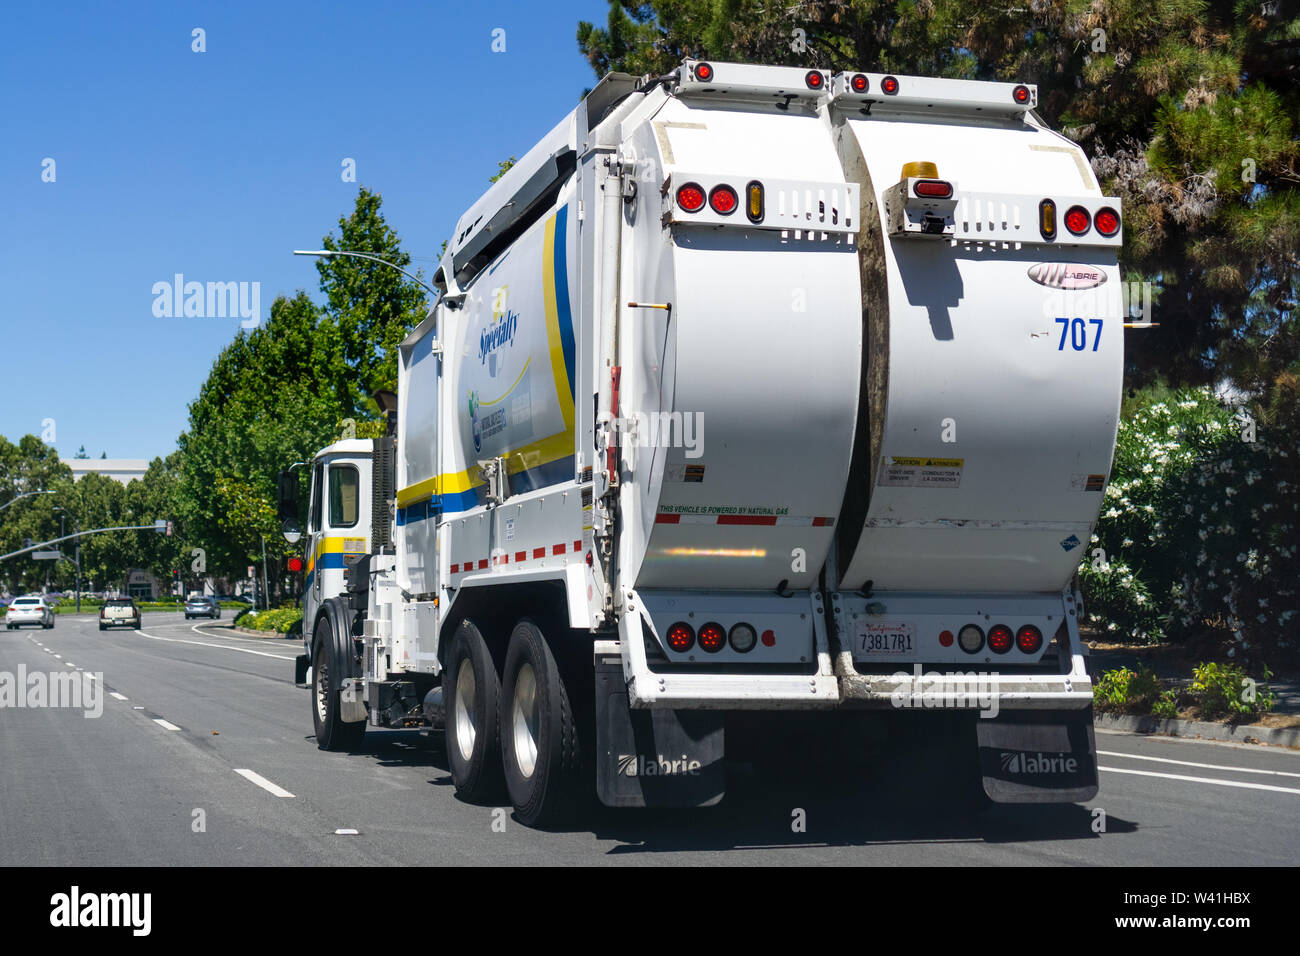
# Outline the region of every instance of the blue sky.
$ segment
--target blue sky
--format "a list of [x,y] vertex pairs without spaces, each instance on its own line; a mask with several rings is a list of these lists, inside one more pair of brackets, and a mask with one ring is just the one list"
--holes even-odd
[[[13,442],[53,419],[54,445],[67,458],[83,445],[92,457],[151,458],[171,452],[212,361],[238,331],[240,318],[155,318],[153,286],[182,272],[187,282],[259,282],[262,320],[276,295],[303,288],[319,300],[314,260],[290,255],[294,248],[314,248],[352,206],[358,184],[381,192],[386,217],[425,276],[460,213],[481,193],[502,158],[521,154],[567,113],[596,78],[576,48],[577,21],[605,22],[606,0],[454,3],[341,2],[173,3],[75,3],[10,5],[0,38],[0,433]],[[341,181],[343,159],[355,159],[357,183]],[[194,28],[205,30],[206,53],[192,51]],[[496,28],[505,29],[505,53],[491,51]]]

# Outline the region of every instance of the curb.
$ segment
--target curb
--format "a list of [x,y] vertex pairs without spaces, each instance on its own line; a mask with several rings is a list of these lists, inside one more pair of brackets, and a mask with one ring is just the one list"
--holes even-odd
[[[206,631],[209,627],[216,628],[225,633],[267,640],[293,640],[296,636],[288,634],[281,634],[277,632],[253,630],[231,625],[214,625],[199,625]],[[211,636],[222,636],[217,633]]]
[[1199,738],[1207,740],[1245,744],[1260,744],[1290,748],[1300,748],[1300,728],[1272,728],[1249,725],[1224,724],[1190,720],[1106,714],[1094,714],[1095,727],[1149,735],[1165,735],[1183,738]]

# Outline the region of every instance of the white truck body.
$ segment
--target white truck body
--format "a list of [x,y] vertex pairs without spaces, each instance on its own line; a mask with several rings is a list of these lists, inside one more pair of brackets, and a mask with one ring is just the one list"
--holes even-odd
[[[654,82],[611,75],[462,216],[434,281],[445,294],[401,346],[390,515],[375,511],[363,580],[353,583],[359,670],[341,690],[372,725],[402,725],[423,693],[383,692],[405,681],[420,692],[443,674],[449,637],[467,621],[548,616],[565,630],[547,642],[587,642],[586,661],[617,668],[628,709],[675,712],[800,708],[945,706],[982,711],[993,728],[998,711],[1048,712],[1091,734],[1091,684],[1084,669],[1072,580],[1098,517],[1117,432],[1123,356],[1118,200],[1104,198],[1081,150],[1036,119],[1032,86],[689,62]],[[310,656],[321,602],[345,590],[331,575],[359,546],[314,517],[305,635]],[[364,462],[371,442],[342,442],[318,456],[317,482],[335,461]],[[1079,799],[1096,789],[1093,781],[1059,786],[1055,799]],[[371,487],[363,466],[358,525],[367,528]],[[984,775],[991,797],[1024,799]],[[981,748],[1013,746],[994,732],[980,732]],[[668,640],[675,624],[691,630],[689,646]],[[729,189],[734,202],[687,207]],[[706,623],[729,639],[704,648]],[[483,632],[499,658],[507,636]],[[1067,732],[1037,729],[1039,746]]]

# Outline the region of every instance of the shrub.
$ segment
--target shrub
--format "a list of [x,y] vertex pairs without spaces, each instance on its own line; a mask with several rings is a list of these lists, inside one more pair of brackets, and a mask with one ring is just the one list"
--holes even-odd
[[[1259,682],[1250,677],[1239,664],[1204,663],[1194,668],[1194,678],[1190,689],[1202,716],[1209,718],[1228,716],[1251,716],[1267,712],[1274,706],[1276,696],[1267,683]],[[1271,673],[1265,668],[1264,679],[1271,677]]]
[[1249,657],[1272,646],[1291,651],[1300,607],[1297,548],[1300,501],[1295,489],[1300,443],[1287,429],[1255,426],[1254,442],[1244,440],[1252,427],[1205,388],[1146,394],[1119,425],[1115,459],[1099,522],[1080,571],[1089,620],[1110,634],[1140,641],[1183,640],[1211,626],[1222,626],[1230,634],[1226,655]]
[[1160,717],[1176,717],[1175,694],[1173,690],[1167,690],[1153,672],[1145,668],[1137,670],[1122,667],[1117,669],[1104,672],[1094,685],[1094,707],[1101,712],[1140,715],[1153,714]]

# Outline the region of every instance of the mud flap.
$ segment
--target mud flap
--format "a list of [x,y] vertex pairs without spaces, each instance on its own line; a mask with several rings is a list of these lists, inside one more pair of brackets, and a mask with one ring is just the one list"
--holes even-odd
[[597,793],[603,805],[614,807],[694,807],[714,805],[725,795],[724,738],[724,713],[715,711],[630,710],[621,661],[597,662],[595,680],[597,736]]
[[977,720],[977,736],[983,787],[989,798],[998,803],[1077,803],[1092,799],[1099,792],[1092,708],[1068,711],[1004,711],[995,718]]

